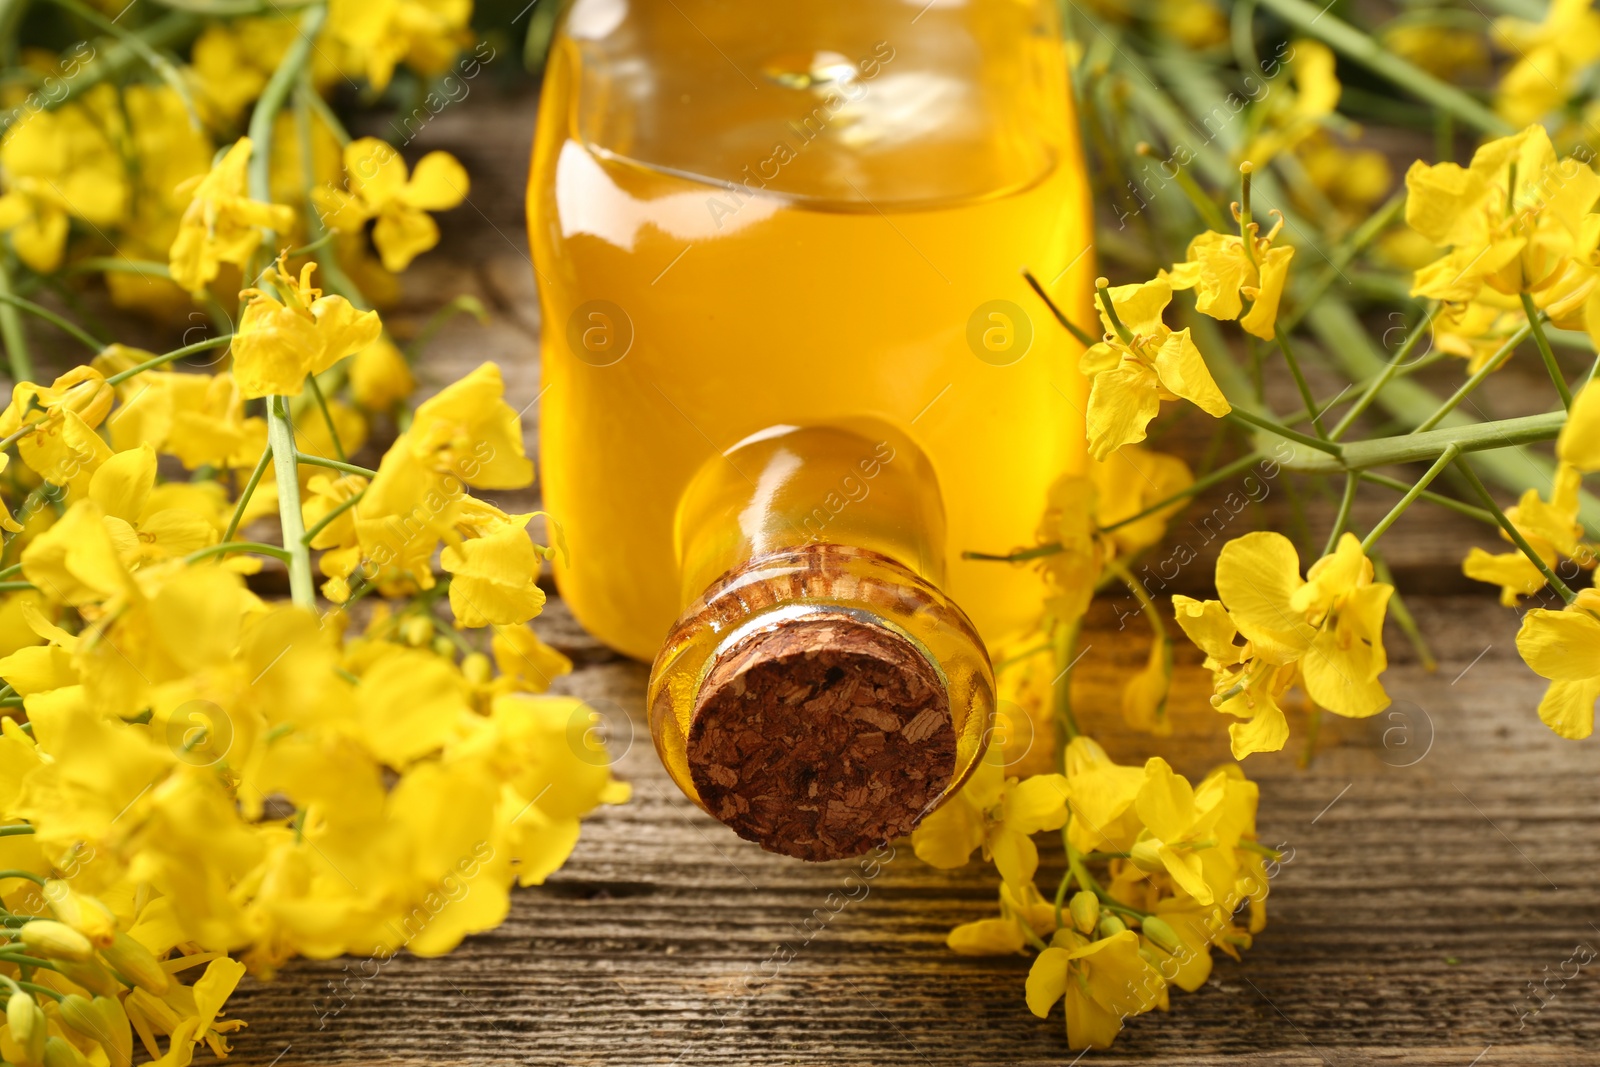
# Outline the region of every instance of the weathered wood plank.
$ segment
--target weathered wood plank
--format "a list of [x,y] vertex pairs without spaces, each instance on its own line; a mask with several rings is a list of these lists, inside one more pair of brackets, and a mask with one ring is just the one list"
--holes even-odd
[[[1021,1002],[1027,961],[959,959],[942,944],[950,926],[991,913],[996,885],[986,868],[933,872],[902,846],[876,879],[849,881],[856,864],[797,864],[745,844],[679,796],[656,761],[641,710],[646,669],[604,650],[554,599],[537,626],[580,665],[561,687],[592,701],[608,716],[619,774],[635,783],[636,799],[591,820],[571,862],[544,886],[517,893],[508,923],[439,960],[295,962],[272,983],[248,983],[234,1005],[251,1024],[236,1043],[239,1063],[809,1064],[818,1063],[1040,1064],[1070,1062],[1057,1016],[1034,1021]],[[1565,981],[1551,978],[1579,945],[1599,947],[1600,777],[1592,745],[1559,741],[1533,716],[1541,685],[1514,656],[1516,617],[1458,571],[1467,543],[1495,545],[1494,532],[1424,504],[1383,545],[1442,664],[1429,675],[1391,631],[1393,710],[1365,722],[1329,720],[1312,767],[1297,769],[1293,752],[1251,758],[1246,769],[1262,784],[1261,836],[1294,850],[1271,890],[1271,924],[1241,965],[1225,959],[1199,994],[1175,996],[1172,1013],[1138,1018],[1099,1063],[1491,1065],[1600,1063],[1600,960]],[[521,183],[533,117],[529,97],[492,101],[487,91],[429,124],[418,147],[454,150],[474,174],[473,203],[452,217],[443,248],[407,275],[407,301],[388,320],[403,331],[457,292],[476,293],[496,312],[489,328],[458,320],[440,336],[420,373],[431,390],[489,357],[505,367],[510,401],[519,408],[537,396],[537,303],[521,220]],[[1144,623],[1118,626],[1132,599],[1109,597],[1096,604],[1085,638],[1076,702],[1085,726],[1124,762],[1159,753],[1192,775],[1228,758],[1225,738],[1194,651],[1180,644],[1173,737],[1135,736],[1117,721],[1117,685],[1145,654]],[[1286,486],[1220,524],[1203,522],[1227,498],[1224,486],[1176,527],[1168,544],[1189,543],[1196,555],[1163,592],[1203,593],[1220,540],[1251,529],[1292,529]],[[1520,414],[1541,404],[1538,380],[1511,367],[1483,402],[1487,414]],[[1199,456],[1212,425],[1186,419],[1159,446]],[[1377,490],[1359,500],[1354,526],[1368,528],[1394,499]],[[1531,1016],[1530,982],[1560,992]],[[1041,879],[1059,873],[1061,854],[1046,846]],[[828,894],[847,890],[860,898],[830,912]],[[1326,520],[1332,502],[1312,500],[1310,521]]]

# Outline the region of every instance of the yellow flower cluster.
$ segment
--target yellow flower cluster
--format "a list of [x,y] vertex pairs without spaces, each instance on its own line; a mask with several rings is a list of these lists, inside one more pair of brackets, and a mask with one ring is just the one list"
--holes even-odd
[[[1063,771],[1020,779],[1004,776],[1004,745],[995,745],[958,797],[928,817],[912,836],[917,857],[937,867],[960,867],[979,847],[1001,872],[1000,915],[956,926],[947,939],[952,950],[973,956],[1038,951],[1026,983],[1027,1006],[1042,1019],[1063,999],[1068,1042],[1074,1049],[1109,1047],[1127,1018],[1167,1004],[1170,985],[1193,992],[1209,977],[1214,947],[1235,957],[1263,927],[1273,851],[1256,843],[1257,787],[1231,766],[1217,769],[1195,787],[1158,757],[1141,767],[1118,766],[1095,741],[1079,736],[1066,749]],[[1060,829],[1069,860],[1052,905],[1035,885],[1038,858],[1033,834]],[[1250,911],[1247,929],[1235,925],[1234,914],[1244,904]],[[1104,870],[1103,881],[1090,871],[1090,865]]]

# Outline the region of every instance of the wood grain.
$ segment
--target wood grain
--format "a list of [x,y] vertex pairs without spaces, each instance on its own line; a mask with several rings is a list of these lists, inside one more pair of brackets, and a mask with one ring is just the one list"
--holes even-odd
[[[1022,1005],[1026,959],[960,959],[943,946],[950,926],[992,913],[996,885],[987,867],[939,873],[920,864],[903,844],[878,877],[863,881],[854,862],[808,865],[761,852],[692,807],[669,782],[651,750],[642,705],[646,668],[606,651],[554,600],[537,626],[579,664],[561,688],[589,699],[607,715],[618,774],[634,782],[635,800],[588,821],[572,861],[544,886],[516,893],[508,922],[441,960],[295,962],[271,983],[248,982],[232,1005],[251,1025],[238,1037],[236,1063],[814,1064],[833,1063],[1019,1064],[1072,1062],[1057,1015],[1039,1022]],[[1556,976],[1578,947],[1599,948],[1600,794],[1594,744],[1559,741],[1533,715],[1542,684],[1514,656],[1516,617],[1458,571],[1467,543],[1494,545],[1494,532],[1421,504],[1383,546],[1441,663],[1430,675],[1391,631],[1393,709],[1368,721],[1328,721],[1316,761],[1301,771],[1291,753],[1251,757],[1246,770],[1262,784],[1261,836],[1293,853],[1272,886],[1269,926],[1240,965],[1224,959],[1200,993],[1174,996],[1171,1013],[1135,1019],[1112,1052],[1090,1055],[1088,1063],[1461,1065],[1600,1063],[1600,958],[1564,981]],[[526,96],[492,100],[487,89],[430,123],[416,147],[453,150],[473,173],[473,200],[446,222],[446,244],[407,275],[407,304],[389,318],[402,331],[459,291],[479,294],[496,312],[488,328],[458,320],[439,337],[420,376],[433,389],[487,358],[504,366],[513,407],[536,397],[538,316],[520,206],[533,102]],[[1086,632],[1076,698],[1084,726],[1124,762],[1159,753],[1191,775],[1227,759],[1226,740],[1193,650],[1179,646],[1174,736],[1158,740],[1128,733],[1116,712],[1119,680],[1144,658],[1146,634],[1127,597],[1098,600]],[[1197,556],[1164,592],[1204,592],[1219,535],[1201,519],[1224,499],[1221,491],[1175,527],[1171,540],[1194,542]],[[1225,535],[1292,524],[1286,485],[1229,519]],[[1497,415],[1537,401],[1514,367],[1493,395]],[[1161,446],[1199,455],[1211,426],[1184,421]],[[1357,505],[1355,528],[1369,527],[1394,500],[1377,489]],[[1056,878],[1062,857],[1046,845],[1040,881]],[[1527,990],[1545,980],[1556,995],[1539,1011]],[[1312,500],[1312,528],[1332,507]],[[833,911],[830,893],[856,897]]]

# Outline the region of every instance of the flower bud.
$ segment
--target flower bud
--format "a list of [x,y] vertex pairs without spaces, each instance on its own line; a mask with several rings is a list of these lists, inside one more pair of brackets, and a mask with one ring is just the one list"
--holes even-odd
[[1098,938],[1103,939],[1111,937],[1126,930],[1126,925],[1119,917],[1114,914],[1107,912],[1100,916],[1098,926]]
[[93,1003],[107,1024],[108,1038],[100,1039],[109,1061],[109,1067],[132,1067],[133,1037],[131,1023],[121,1001],[115,997],[97,996]]
[[88,1060],[67,1040],[58,1036],[51,1036],[46,1039],[43,1054],[44,1067],[90,1067]]
[[63,960],[82,963],[92,959],[94,947],[86,936],[63,922],[45,919],[35,919],[22,926],[19,933],[21,943],[29,949],[53,960]]
[[1142,933],[1150,942],[1169,954],[1176,954],[1182,950],[1182,943],[1173,927],[1158,916],[1148,915],[1141,920]]
[[434,621],[426,615],[413,615],[401,624],[400,633],[404,641],[413,647],[420,647],[426,644],[434,637]]
[[490,659],[482,653],[474,652],[464,657],[461,664],[461,671],[469,683],[476,686],[488,685],[492,678],[492,668]]
[[94,1001],[80,994],[68,994],[58,1004],[61,1021],[74,1031],[88,1038],[104,1043],[110,1038],[106,1023]]
[[1132,846],[1129,857],[1132,863],[1141,870],[1150,873],[1161,871],[1165,866],[1160,856],[1159,851],[1163,843],[1157,838],[1141,838]]
[[43,1013],[30,995],[22,991],[17,991],[8,998],[6,1014],[9,1034],[20,1053],[21,1067],[32,1067],[42,1062],[47,1031],[47,1021]]
[[125,988],[97,962],[92,961],[80,963],[67,960],[58,960],[55,964],[56,968],[62,975],[75,984],[99,996],[114,997],[122,993]]
[[91,428],[99,426],[109,413],[114,399],[114,389],[106,383],[103,375],[89,365],[79,365],[57,378],[52,384],[52,389],[59,392],[61,407],[75,412]]
[[453,661],[456,651],[456,646],[449,638],[441,634],[433,638],[432,649],[436,655]]
[[117,972],[137,986],[157,996],[164,994],[170,986],[170,977],[153,954],[140,943],[124,932],[117,932],[111,946],[102,950],[102,956]]
[[1070,899],[1069,908],[1074,925],[1081,932],[1086,934],[1095,929],[1100,913],[1099,901],[1093,892],[1079,891]]
[[117,921],[115,916],[105,904],[96,898],[73,890],[66,881],[57,879],[46,882],[43,892],[56,918],[83,934],[96,949],[104,948],[111,944],[116,932]]

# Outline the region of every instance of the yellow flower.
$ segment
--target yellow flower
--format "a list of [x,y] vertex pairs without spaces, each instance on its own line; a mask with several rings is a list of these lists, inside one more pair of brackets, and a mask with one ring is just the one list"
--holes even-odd
[[1501,79],[1496,98],[1496,110],[1515,126],[1536,122],[1563,106],[1576,91],[1584,69],[1600,57],[1600,15],[1592,11],[1592,0],[1552,0],[1542,24],[1511,17],[1496,19],[1492,35],[1495,43],[1517,58]]
[[1144,827],[1130,849],[1133,864],[1146,872],[1164,871],[1178,888],[1203,906],[1227,900],[1235,885],[1239,866],[1236,849],[1245,831],[1253,829],[1258,790],[1254,783],[1224,772],[1208,776],[1197,791],[1162,759],[1154,756],[1145,764],[1144,777],[1132,808]]
[[[1594,549],[1582,541],[1583,527],[1577,518],[1582,475],[1573,467],[1564,463],[1558,467],[1550,501],[1545,503],[1536,489],[1526,489],[1518,505],[1506,509],[1505,514],[1547,565],[1553,567],[1563,557],[1573,560],[1586,569],[1593,568],[1596,561]],[[1502,586],[1500,600],[1503,606],[1516,607],[1518,596],[1529,596],[1544,588],[1546,581],[1543,571],[1519,549],[1500,554],[1492,554],[1474,546],[1463,562],[1463,573],[1469,578]],[[1509,536],[1502,531],[1501,536],[1509,541]]]
[[85,489],[91,476],[112,453],[95,431],[110,411],[114,392],[97,369],[80,364],[59,377],[47,388],[26,381],[13,386],[12,401],[0,416],[0,437],[16,437],[19,455],[27,467],[50,484],[70,487],[76,493]]
[[[1407,173],[1407,224],[1437,245],[1451,247],[1447,254],[1416,273],[1411,293],[1457,304],[1477,300],[1485,287],[1513,298],[1524,291],[1537,294],[1560,279],[1579,245],[1584,217],[1600,195],[1600,175],[1574,158],[1558,162],[1547,132],[1540,126],[1531,126],[1517,134],[1489,142],[1477,150],[1468,169],[1449,162],[1432,165],[1415,162]],[[1541,306],[1555,293],[1540,295]]]
[[1489,58],[1487,44],[1481,31],[1431,23],[1412,23],[1390,27],[1383,32],[1381,38],[1385,46],[1402,58],[1444,80],[1450,80],[1459,75],[1480,73],[1489,66]]
[[1043,899],[1036,886],[1031,883],[1023,887],[1020,898],[1009,883],[1002,882],[999,889],[1000,917],[984,919],[962,924],[952,929],[946,939],[947,946],[959,954],[974,956],[1005,955],[1020,952],[1028,942],[1025,931],[1041,938],[1054,932],[1056,928],[1054,905]]
[[1463,304],[1442,305],[1430,323],[1434,347],[1443,352],[1467,360],[1466,371],[1469,375],[1481,370],[1499,351],[1507,340],[1526,320],[1519,305],[1515,311],[1499,307],[1487,301],[1476,301]]
[[[1393,173],[1384,152],[1342,144],[1324,131],[1317,131],[1295,148],[1294,153],[1310,182],[1326,201],[1339,210],[1341,216],[1353,222],[1364,220],[1375,206],[1388,194],[1393,184]],[[1315,210],[1314,197],[1296,197],[1300,202]]]
[[1334,112],[1342,92],[1335,73],[1336,61],[1331,50],[1319,42],[1307,39],[1296,39],[1286,60],[1294,89],[1273,88],[1253,107],[1251,123],[1259,123],[1260,132],[1248,143],[1240,158],[1261,168],[1281,152],[1294,148],[1321,128],[1324,120]]
[[509,517],[467,496],[465,488],[522,488],[531,482],[534,470],[524,451],[520,417],[503,399],[503,383],[497,365],[486,363],[417,407],[410,429],[399,436],[382,459],[376,476],[356,512],[356,529],[365,560],[379,571],[413,575],[425,587],[432,584],[430,559],[441,539],[458,540],[457,524],[475,523],[488,527]]
[[[1175,264],[1169,277],[1174,290],[1197,289],[1196,309],[1218,320],[1237,320],[1245,331],[1268,341],[1274,337],[1277,311],[1294,251],[1293,247],[1273,247],[1272,243],[1283,226],[1281,217],[1265,237],[1258,236],[1259,223],[1251,222],[1249,247],[1240,235],[1207,231],[1190,241],[1187,262]],[[1246,312],[1244,300],[1251,301]]]
[[1600,589],[1588,588],[1579,591],[1575,600],[1560,611],[1536,608],[1525,613],[1517,638],[1517,649],[1528,666],[1537,674],[1551,682],[1539,704],[1538,715],[1561,738],[1586,739],[1593,731],[1595,702],[1600,694]]
[[250,138],[240,138],[208,173],[185,182],[179,189],[190,197],[170,252],[170,272],[175,283],[196,294],[217,276],[223,262],[243,267],[262,242],[263,230],[286,231],[294,224],[294,212],[289,206],[258,202],[248,197],[247,171],[252,150]]
[[1043,1019],[1058,1000],[1065,999],[1065,1023],[1069,1046],[1073,1049],[1110,1047],[1126,1019],[1156,1007],[1166,986],[1160,973],[1141,956],[1138,936],[1128,929],[1094,942],[1065,928],[1055,934],[1050,947],[1041,952],[1030,969],[1026,985],[1026,999],[1030,1012]]
[[1279,665],[1257,657],[1250,643],[1239,644],[1239,631],[1220,601],[1198,601],[1183,595],[1173,596],[1176,619],[1191,641],[1207,655],[1203,666],[1213,673],[1213,705],[1218,711],[1245,720],[1229,726],[1232,755],[1241,760],[1251,753],[1280,751],[1289,736],[1288,722],[1278,702],[1297,677],[1295,665]]
[[458,625],[468,628],[522,624],[541,612],[546,596],[536,583],[543,557],[525,530],[531,515],[521,515],[494,524],[482,534],[446,547],[441,554],[441,567],[452,576],[448,597]]
[[1060,774],[1036,775],[1023,780],[1007,777],[999,755],[988,751],[962,790],[926,817],[911,835],[916,856],[934,867],[951,868],[965,865],[974,849],[983,847],[985,857],[994,863],[1005,882],[1019,889],[1032,882],[1038,863],[1037,849],[1031,838],[1034,833],[1060,828],[1067,820],[1066,779]]
[[256,100],[297,33],[294,22],[286,18],[240,18],[235,20],[210,22],[191,47],[191,66],[187,69],[196,96],[209,120],[224,126],[233,123],[250,103]]
[[357,67],[379,91],[387,87],[396,65],[403,61],[423,76],[442,74],[454,60],[460,48],[470,41],[471,0],[334,0],[329,5],[328,34],[348,52]]
[[1193,483],[1193,476],[1187,464],[1180,458],[1131,444],[1117,450],[1102,461],[1091,464],[1089,473],[1095,489],[1094,521],[1113,558],[1130,557],[1158,542],[1165,533],[1167,519],[1184,507],[1184,500],[1175,500],[1167,506],[1136,519],[1152,505],[1172,498]]
[[356,403],[363,409],[373,412],[388,411],[415,390],[415,381],[405,357],[397,347],[386,338],[380,336],[378,340],[356,352],[349,368],[351,392]]
[[1600,389],[1587,383],[1577,394],[1557,440],[1556,451],[1561,463],[1570,465],[1585,474],[1600,470]]
[[127,207],[128,186],[123,159],[105,129],[119,120],[115,91],[104,85],[92,89],[83,102],[36,114],[12,126],[0,144],[0,171],[4,175],[7,192],[0,200],[0,229],[8,230],[18,255],[32,269],[48,274],[60,265],[72,216],[99,227],[110,227],[120,220]]
[[1086,420],[1091,454],[1101,461],[1122,445],[1144,440],[1146,424],[1158,413],[1160,400],[1188,399],[1209,414],[1220,418],[1231,410],[1191,339],[1189,330],[1173,331],[1162,322],[1161,315],[1171,299],[1172,287],[1166,279],[1107,289],[1115,318],[1106,309],[1102,296],[1101,315],[1106,333],[1103,341],[1089,348],[1081,359],[1080,370],[1092,381]]
[[495,685],[499,691],[541,693],[547,691],[554,678],[571,672],[573,664],[569,658],[540,639],[529,625],[495,626],[491,640],[491,650],[500,675]]
[[156,454],[148,444],[108,458],[93,475],[88,487],[88,499],[101,508],[105,525],[123,565],[133,570],[141,564],[187,554],[217,542],[218,529],[210,517],[193,506],[165,507],[162,497],[156,494]]
[[1123,766],[1113,762],[1098,743],[1080,735],[1069,743],[1065,757],[1065,766],[1071,818],[1068,824],[1068,840],[1078,852],[1107,851],[1128,851],[1141,828],[1132,809],[1145,780],[1144,768]]
[[318,374],[349,355],[377,341],[382,327],[375,311],[359,311],[342,296],[325,296],[310,284],[315,263],[305,263],[298,280],[288,273],[281,258],[276,270],[268,273],[268,280],[282,297],[282,302],[262,289],[245,289],[240,295],[248,301],[233,342],[234,374],[244,398],[299,394],[307,374]]
[[1373,581],[1373,567],[1353,534],[1344,533],[1334,552],[1313,564],[1304,580],[1300,577],[1298,555],[1288,538],[1273,532],[1255,532],[1230,541],[1221,551],[1216,568],[1216,587],[1225,610],[1260,661],[1279,666],[1295,663],[1308,696],[1321,707],[1347,717],[1367,717],[1387,708],[1389,700],[1378,678],[1388,663],[1382,641],[1382,625],[1393,586]]
[[422,157],[408,180],[406,163],[392,146],[377,138],[361,138],[344,147],[344,162],[348,191],[325,189],[319,195],[326,223],[342,231],[358,232],[368,220],[377,219],[371,235],[387,271],[402,272],[415,256],[437,245],[439,230],[429,214],[459,206],[469,191],[468,173],[452,155],[438,150]]

